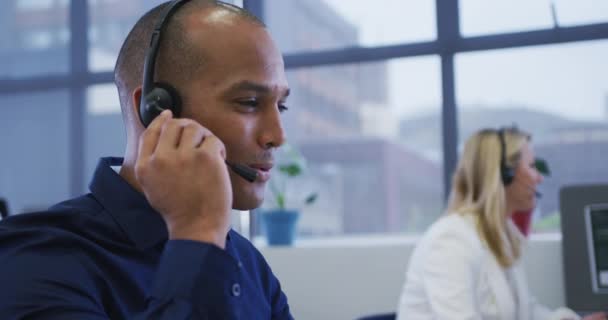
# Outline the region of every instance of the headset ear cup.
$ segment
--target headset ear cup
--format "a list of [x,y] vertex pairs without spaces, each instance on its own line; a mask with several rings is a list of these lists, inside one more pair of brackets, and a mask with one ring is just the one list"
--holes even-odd
[[182,107],[182,103],[181,98],[178,91],[172,86],[167,83],[161,82],[156,82],[154,87],[166,91],[165,96],[169,98],[162,107],[165,109],[170,109],[176,118],[181,116]]
[[509,168],[503,168],[501,172],[502,180],[504,185],[507,186],[513,182],[515,173],[513,169]]
[[181,113],[181,100],[179,95],[175,89],[169,85],[164,83],[155,83],[153,88],[149,91],[143,99],[144,103],[140,107],[140,119],[146,128],[163,110],[170,109],[173,113],[174,117],[179,117]]
[[504,133],[505,130],[501,128],[501,129],[497,130],[497,133],[500,145],[500,172],[502,181],[504,186],[511,184],[514,179],[515,173],[514,169],[507,166],[506,161],[506,145]]

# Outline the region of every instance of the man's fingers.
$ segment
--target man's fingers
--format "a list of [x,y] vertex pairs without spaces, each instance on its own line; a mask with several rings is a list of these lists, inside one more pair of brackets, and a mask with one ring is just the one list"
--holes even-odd
[[167,154],[176,150],[179,144],[179,140],[183,129],[183,121],[176,119],[172,119],[165,122],[161,130],[161,132],[156,149],[154,152],[158,155]]
[[199,147],[199,149],[201,149],[207,152],[212,155],[217,155],[221,156],[225,161],[226,157],[225,147],[224,145],[220,139],[213,135],[210,135],[205,137],[202,143]]
[[160,135],[161,135],[162,127],[167,120],[172,118],[172,114],[170,110],[164,110],[158,117],[152,121],[148,127],[142,134],[140,137],[139,150],[139,158],[142,159],[147,158],[153,154],[158,142]]
[[205,138],[205,136],[211,135],[209,131],[205,129],[201,126],[193,122],[188,124],[184,127],[179,145],[179,149],[183,151],[191,150],[200,146]]

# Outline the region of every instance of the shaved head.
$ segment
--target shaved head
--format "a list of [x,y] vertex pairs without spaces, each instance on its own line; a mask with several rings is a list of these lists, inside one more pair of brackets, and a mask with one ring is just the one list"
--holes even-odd
[[[244,20],[259,26],[266,27],[259,19],[243,9],[220,1],[204,0],[191,0],[181,6],[173,15],[162,31],[162,37],[156,63],[156,73],[154,77],[156,82],[160,81],[169,83],[178,88],[185,82],[189,81],[203,69],[206,61],[204,44],[197,43],[191,38],[192,27],[189,21],[191,17],[201,18],[196,13],[202,14],[209,23],[220,23],[237,19]],[[120,50],[114,70],[115,82],[118,90],[124,122],[128,129],[133,120],[138,120],[137,115],[133,113],[132,97],[133,91],[142,84],[144,63],[153,30],[161,16],[168,6],[169,1],[150,10],[139,19],[129,33]]]
[[[222,2],[206,0],[191,0],[179,7],[163,27],[156,61],[154,81],[167,83],[178,91],[182,106],[179,117],[192,121],[194,126],[200,126],[218,139],[224,146],[226,160],[253,168],[267,177],[255,183],[250,183],[231,170],[229,172],[233,194],[233,208],[243,210],[258,207],[264,199],[266,182],[271,177],[265,168],[271,166],[273,153],[286,140],[281,117],[289,91],[283,56],[263,23],[242,9]],[[169,7],[164,4],[147,13],[137,22],[127,37],[120,52],[115,69],[115,80],[119,93],[127,137],[127,142],[120,174],[123,178],[136,188],[140,185],[135,172],[145,134],[153,131],[146,131],[139,118],[139,107],[142,92],[144,64],[154,29]],[[163,125],[159,136],[169,137]],[[172,126],[181,132],[173,132],[180,135],[186,131]]]

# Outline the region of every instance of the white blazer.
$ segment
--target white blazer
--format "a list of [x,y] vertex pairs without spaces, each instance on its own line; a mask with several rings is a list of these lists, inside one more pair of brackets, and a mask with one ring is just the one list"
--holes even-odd
[[441,218],[431,226],[414,249],[406,275],[406,279],[400,299],[397,320],[447,319],[470,320],[476,319],[527,320],[546,320],[579,319],[577,315],[569,309],[563,308],[552,311],[535,302],[534,298],[530,295],[522,266],[517,262],[510,270],[512,278],[507,277],[507,271],[500,266],[491,252],[481,241],[475,228],[472,218],[456,214],[450,214]]

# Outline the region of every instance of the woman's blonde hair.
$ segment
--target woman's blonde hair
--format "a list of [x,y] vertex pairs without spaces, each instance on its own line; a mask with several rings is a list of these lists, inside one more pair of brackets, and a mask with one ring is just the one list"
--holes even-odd
[[520,256],[523,236],[510,220],[507,212],[505,189],[501,175],[501,161],[502,155],[501,134],[504,139],[505,153],[505,166],[515,169],[521,157],[521,151],[524,145],[531,139],[530,135],[514,128],[500,130],[488,129],[480,130],[468,139],[466,143],[453,178],[448,207],[448,212],[466,215],[472,215],[476,223],[478,232],[482,240],[486,244],[502,267],[511,267]]

